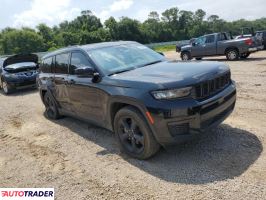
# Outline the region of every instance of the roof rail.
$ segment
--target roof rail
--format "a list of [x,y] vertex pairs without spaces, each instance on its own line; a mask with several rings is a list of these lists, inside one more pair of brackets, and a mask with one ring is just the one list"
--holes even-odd
[[64,47],[63,47],[56,50],[60,50],[67,49],[73,47],[79,47],[81,45],[71,45]]

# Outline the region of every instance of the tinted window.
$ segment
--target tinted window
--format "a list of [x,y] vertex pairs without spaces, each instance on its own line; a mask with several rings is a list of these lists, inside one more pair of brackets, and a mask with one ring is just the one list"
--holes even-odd
[[71,61],[70,70],[70,74],[74,74],[74,71],[75,69],[80,67],[91,66],[90,62],[88,60],[84,54],[78,52],[74,52],[73,54],[72,52]]
[[226,34],[222,33],[220,34],[219,35],[219,41],[223,41],[228,39],[227,38]]
[[56,55],[55,68],[55,73],[66,74],[68,74],[68,69],[69,57],[69,53],[64,53],[66,54],[62,54]]
[[206,43],[213,43],[215,39],[215,36],[213,35],[208,35],[210,36],[206,36]]
[[52,63],[53,60],[52,57],[48,57],[50,58],[47,58],[43,60],[41,66],[40,65],[40,70],[45,73],[51,73]]

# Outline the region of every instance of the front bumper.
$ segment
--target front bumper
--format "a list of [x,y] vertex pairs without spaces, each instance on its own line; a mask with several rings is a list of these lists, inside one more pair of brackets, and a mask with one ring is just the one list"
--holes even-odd
[[196,100],[193,101],[197,102],[189,107],[186,103],[186,108],[182,107],[180,110],[178,107],[173,108],[169,111],[159,112],[155,112],[154,109],[148,109],[151,113],[154,119],[154,123],[151,128],[157,140],[160,144],[164,146],[181,143],[191,140],[200,135],[207,130],[213,127],[217,126],[221,123],[230,115],[234,108],[236,100],[236,89],[234,83],[233,83],[219,93],[212,97],[206,100],[200,102]]
[[21,89],[33,87],[36,87],[36,78],[30,78],[28,79],[23,79],[19,80],[21,79],[15,80],[6,80],[10,87],[14,88],[15,89]]

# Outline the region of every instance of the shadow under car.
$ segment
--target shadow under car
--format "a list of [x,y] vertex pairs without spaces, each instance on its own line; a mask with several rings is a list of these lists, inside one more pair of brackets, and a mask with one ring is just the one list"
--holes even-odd
[[54,121],[53,122],[66,127],[80,136],[106,149],[97,153],[100,156],[104,156],[110,154],[120,154],[127,162],[152,175],[166,181],[171,182],[187,184],[204,184],[216,181],[222,181],[228,179],[232,179],[241,175],[258,159],[263,149],[263,147],[257,136],[250,132],[245,130],[233,127],[229,125],[223,124],[212,130],[204,134],[197,140],[180,145],[170,149],[161,149],[160,152],[153,157],[147,160],[138,160],[121,153],[120,152],[113,133],[109,131],[72,118],[67,117],[60,120]]

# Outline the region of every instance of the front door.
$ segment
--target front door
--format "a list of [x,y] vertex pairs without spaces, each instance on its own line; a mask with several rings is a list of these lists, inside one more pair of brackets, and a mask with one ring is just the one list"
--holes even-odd
[[207,35],[206,38],[204,50],[204,54],[208,56],[216,55],[217,51],[216,53],[216,48],[215,35]]
[[100,89],[100,83],[92,83],[92,77],[80,77],[77,75],[75,75],[75,69],[81,67],[93,67],[89,61],[87,56],[79,51],[75,51],[77,52],[72,52],[71,59],[70,70],[70,74],[68,77],[67,91],[68,89],[69,98],[72,108],[77,116],[86,120],[91,121],[98,124],[103,124],[106,117],[106,106],[107,96],[105,92]]
[[192,43],[191,53],[193,57],[199,57],[204,56],[205,46],[206,37],[204,36],[197,38],[193,44]]

